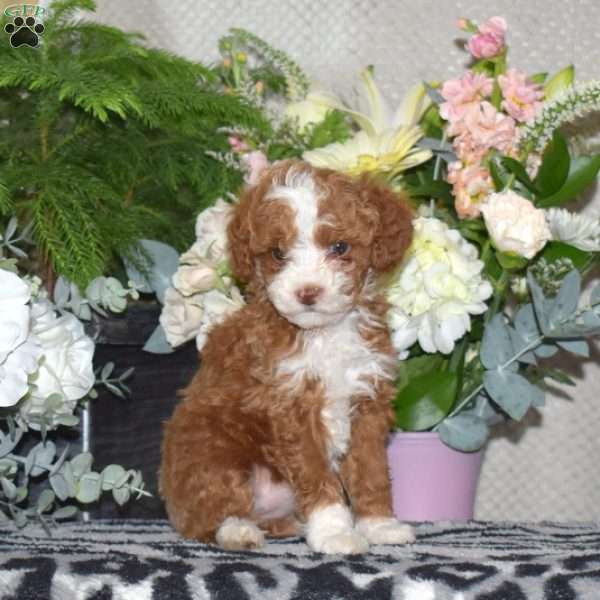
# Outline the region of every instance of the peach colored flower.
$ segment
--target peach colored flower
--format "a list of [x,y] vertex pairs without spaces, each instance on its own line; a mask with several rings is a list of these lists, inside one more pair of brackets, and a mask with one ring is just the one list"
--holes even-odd
[[529,81],[526,74],[511,67],[505,74],[498,77],[498,80],[503,96],[502,108],[512,117],[518,121],[523,122],[527,121],[536,116],[537,112],[541,109],[544,93],[541,85],[535,84]]
[[455,208],[459,218],[477,218],[480,214],[482,205],[494,189],[493,182],[489,170],[479,164],[464,166],[459,161],[449,164],[447,180],[453,185],[453,194],[455,198]]
[[504,252],[531,259],[539,252],[552,237],[551,232],[546,221],[546,216],[543,210],[535,208],[532,202],[510,190],[506,190],[500,193],[491,194],[486,202],[481,208],[487,229],[496,248]]
[[478,33],[471,37],[467,44],[467,47],[472,56],[478,59],[485,58],[492,58],[499,55],[505,49],[505,37],[507,29],[507,24],[504,18],[496,16],[479,26]]
[[493,83],[492,79],[480,73],[475,73],[471,71],[467,71],[463,77],[459,79],[452,79],[447,81],[442,85],[441,94],[446,101],[440,105],[440,114],[444,119],[453,123],[463,118],[468,109],[478,104],[482,100],[490,95],[493,87]]
[[516,124],[513,118],[498,111],[491,103],[485,101],[467,111],[459,129],[461,135],[468,134],[473,140],[474,144],[487,149],[495,148],[507,155],[514,153],[515,149]]

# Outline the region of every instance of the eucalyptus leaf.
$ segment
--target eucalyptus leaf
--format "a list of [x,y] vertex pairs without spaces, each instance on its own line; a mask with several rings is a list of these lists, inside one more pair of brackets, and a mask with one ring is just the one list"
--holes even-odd
[[114,363],[110,361],[105,364],[102,369],[100,374],[101,380],[105,380],[109,378],[114,369],[115,365]]
[[423,431],[434,426],[447,416],[453,403],[456,390],[457,376],[453,373],[446,371],[433,372],[411,379],[406,387],[400,391],[396,399],[396,423],[399,428],[406,431]]
[[507,363],[513,356],[513,346],[511,340],[509,329],[505,323],[503,315],[498,312],[485,327],[481,346],[480,359],[483,365],[488,369],[493,369]]
[[55,493],[49,489],[44,489],[38,497],[36,504],[37,512],[40,513],[46,512],[52,505],[55,499]]
[[590,301],[592,305],[594,305],[600,303],[600,284],[596,284],[593,288],[590,294]]
[[101,494],[102,480],[100,473],[92,471],[83,475],[79,481],[76,498],[81,503],[86,504],[94,502],[98,500]]
[[125,474],[126,478],[127,476],[126,470],[122,466],[114,464],[106,466],[102,473],[102,488],[105,492],[115,487],[115,483],[121,479]]
[[129,489],[126,487],[122,487],[118,488],[113,488],[112,493],[113,497],[117,503],[121,506],[128,502],[131,494]]
[[489,429],[485,421],[476,415],[463,413],[443,421],[438,429],[439,436],[446,444],[455,449],[465,452],[471,452],[476,451],[482,448],[486,441],[489,433]]
[[558,345],[565,350],[578,356],[588,358],[590,355],[590,351],[588,342],[584,339],[579,340],[561,340],[557,341]]
[[541,395],[543,402],[543,394],[542,390],[517,373],[506,371],[493,370],[495,371],[485,371],[483,379],[485,389],[494,402],[513,419],[520,420],[526,413],[529,408],[534,402],[538,402]]
[[532,296],[535,315],[539,326],[544,335],[548,330],[548,321],[549,307],[541,288],[530,271],[527,274],[528,285]]
[[63,501],[70,497],[70,489],[68,483],[66,479],[62,473],[55,473],[49,477],[49,481],[52,488],[59,500]]
[[569,174],[570,162],[570,157],[566,140],[559,130],[555,130],[551,140],[546,147],[542,156],[542,161],[536,177],[534,181],[535,186],[539,191],[541,198],[547,198],[558,192],[566,182]]
[[17,489],[14,483],[5,477],[0,477],[0,486],[5,497],[10,501],[15,500],[17,493]]
[[558,351],[557,346],[552,343],[544,343],[539,345],[534,349],[534,353],[541,358],[549,358],[555,355]]
[[23,430],[19,429],[16,429],[13,438],[10,434],[6,435],[4,432],[0,431],[0,459],[12,452],[19,443],[23,434]]
[[30,451],[31,461],[31,469],[29,474],[34,477],[38,476],[45,472],[50,470],[52,462],[56,454],[56,446],[52,441],[48,440],[44,442],[40,442]]
[[79,511],[77,507],[72,505],[67,505],[57,509],[57,510],[52,513],[52,518],[56,520],[66,520],[72,518],[77,515]]
[[92,454],[88,452],[84,452],[79,454],[70,460],[70,462],[73,474],[76,479],[80,479],[83,474],[89,472],[91,469],[93,458]]
[[565,277],[562,282],[559,290],[552,304],[552,308],[549,315],[549,323],[551,328],[561,324],[561,322],[573,316],[577,309],[581,288],[581,276],[577,270],[571,270]]
[[445,100],[438,89],[435,88],[425,81],[424,80],[423,85],[428,96],[432,101],[434,103],[439,105],[445,102]]
[[174,350],[167,340],[165,332],[161,324],[159,324],[143,346],[143,350],[155,354],[166,354],[173,353]]
[[131,261],[124,259],[127,275],[138,287],[139,291],[148,293],[153,292],[157,295],[158,300],[163,304],[166,289],[171,286],[171,279],[179,266],[179,253],[171,246],[155,240],[139,240],[139,248],[133,251],[139,261],[146,266],[147,270],[146,274],[139,271]]

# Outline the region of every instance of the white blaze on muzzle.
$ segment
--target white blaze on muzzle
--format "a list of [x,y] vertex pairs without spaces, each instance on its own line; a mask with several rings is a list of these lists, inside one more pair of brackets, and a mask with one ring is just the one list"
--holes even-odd
[[315,230],[326,222],[318,218],[319,203],[323,195],[310,174],[289,169],[284,183],[274,185],[266,197],[267,201],[276,199],[287,203],[293,209],[297,236],[293,246],[286,254],[284,265],[268,285],[267,292],[271,301],[280,314],[293,323],[303,328],[320,327],[339,320],[352,306],[351,280],[348,275],[335,266],[335,260],[328,259],[328,249],[320,247],[315,243]]

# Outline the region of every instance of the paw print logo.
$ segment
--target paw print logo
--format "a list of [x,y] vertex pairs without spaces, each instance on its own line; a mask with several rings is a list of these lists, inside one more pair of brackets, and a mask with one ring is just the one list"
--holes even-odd
[[37,47],[39,43],[39,36],[43,33],[45,29],[43,24],[37,23],[35,18],[30,16],[25,19],[19,16],[14,18],[12,23],[7,23],[4,29],[6,33],[10,35],[10,45],[15,48],[25,45],[29,46],[33,48]]

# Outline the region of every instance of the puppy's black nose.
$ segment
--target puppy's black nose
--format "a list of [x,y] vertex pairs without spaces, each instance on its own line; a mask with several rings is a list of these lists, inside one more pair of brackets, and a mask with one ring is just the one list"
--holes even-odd
[[306,285],[296,291],[296,295],[300,303],[307,305],[314,305],[318,300],[324,291],[322,287],[315,285]]

